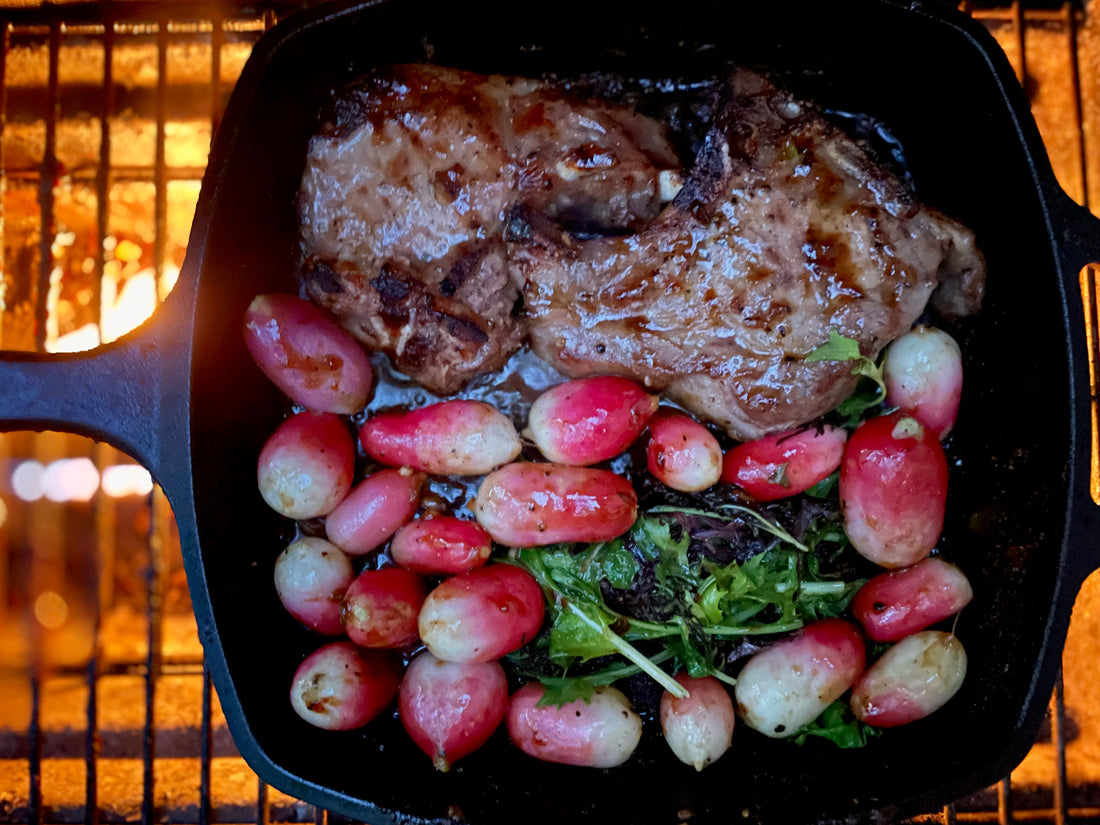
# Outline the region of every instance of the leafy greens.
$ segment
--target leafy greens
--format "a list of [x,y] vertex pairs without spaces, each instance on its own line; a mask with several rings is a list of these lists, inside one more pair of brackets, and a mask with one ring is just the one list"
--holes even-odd
[[[794,631],[809,621],[842,613],[863,579],[847,580],[823,571],[829,546],[844,541],[843,532],[824,508],[797,537],[771,517],[737,504],[720,505],[718,512],[661,506],[640,517],[627,535],[614,541],[582,546],[564,545],[518,550],[512,560],[529,570],[549,596],[550,630],[540,641],[540,662],[512,661],[522,673],[539,679],[549,690],[543,701],[557,703],[589,697],[595,687],[643,672],[676,696],[686,692],[660,665],[668,661],[694,677],[712,675],[732,684],[723,667],[730,658],[731,645],[751,638]],[[724,563],[714,560],[715,545],[725,541],[720,526],[736,520],[755,537],[766,539],[764,550],[744,559]],[[630,612],[631,596],[642,590],[647,601],[658,606],[659,617],[642,619]]]
[[856,340],[845,337],[832,328],[829,333],[829,341],[816,349],[805,358],[806,362],[827,361],[854,361],[852,373],[868,380],[861,382],[856,391],[837,407],[837,413],[848,419],[847,426],[853,427],[867,410],[879,406],[885,400],[886,392],[881,363],[877,363],[869,357],[862,355]]

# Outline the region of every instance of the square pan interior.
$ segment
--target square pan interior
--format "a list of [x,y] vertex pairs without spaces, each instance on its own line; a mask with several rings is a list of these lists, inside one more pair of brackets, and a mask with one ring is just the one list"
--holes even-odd
[[[258,47],[241,80],[216,141],[189,250],[189,266],[199,270],[192,367],[191,428],[194,535],[177,507],[200,628],[237,746],[265,781],[298,796],[368,822],[465,820],[476,823],[587,821],[605,823],[706,822],[734,819],[798,822],[932,806],[997,780],[1027,751],[1048,697],[1037,674],[1050,663],[1048,632],[1063,558],[1071,425],[1066,323],[1054,249],[1045,218],[1049,168],[1030,154],[1038,137],[1018,125],[1004,65],[991,66],[985,50],[994,43],[943,19],[879,0],[832,3],[783,1],[766,4],[692,4],[675,14],[643,5],[566,2],[538,9],[506,3],[381,3],[311,15],[280,26]],[[652,724],[632,762],[608,772],[537,763],[510,747],[502,730],[485,748],[441,775],[407,739],[395,718],[382,717],[360,732],[337,734],[313,729],[294,716],[286,696],[291,673],[318,642],[283,611],[272,588],[272,564],[290,536],[288,526],[266,509],[256,490],[254,462],[265,439],[286,412],[285,402],[251,363],[241,339],[242,314],[255,293],[296,290],[296,194],[308,139],[331,92],[376,64],[425,60],[485,72],[569,76],[596,70],[638,77],[697,80],[720,74],[729,62],[768,69],[797,94],[832,109],[871,114],[900,138],[920,199],[971,226],[989,265],[987,300],[981,315],[951,328],[965,352],[966,381],[960,419],[949,441],[950,493],[942,550],[970,575],[976,595],[956,626],[971,661],[963,691],[936,716],[877,738],[863,751],[838,751],[827,743],[774,742],[741,729],[729,754],[700,774],[674,760]]]

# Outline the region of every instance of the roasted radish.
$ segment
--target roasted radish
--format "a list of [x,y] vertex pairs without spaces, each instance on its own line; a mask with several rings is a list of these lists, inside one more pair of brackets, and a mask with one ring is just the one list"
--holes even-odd
[[532,683],[522,687],[512,696],[507,713],[507,729],[512,742],[527,754],[544,761],[596,768],[611,768],[626,762],[639,744],[642,732],[642,722],[623,693],[614,687],[596,687],[589,701],[578,699],[560,706],[538,704],[546,692],[543,686]]
[[440,659],[455,662],[490,662],[517,649],[533,639],[542,624],[545,607],[543,594],[536,580],[525,569],[506,563],[496,563],[445,580],[428,595],[419,614],[419,635],[430,651]]
[[419,504],[421,487],[425,479],[424,474],[403,469],[383,469],[363,479],[326,518],[326,530],[329,540],[350,555],[359,556],[375,550],[391,537],[396,530],[412,518]]
[[562,542],[594,542],[613,539],[629,529],[637,516],[637,496],[628,480],[607,470],[569,466],[558,464],[521,462],[507,465],[489,474],[481,484],[473,509],[477,520],[496,542],[512,547],[540,546]]
[[426,595],[426,585],[417,573],[398,567],[363,570],[348,587],[342,607],[342,618],[349,639],[359,646],[371,648],[403,648],[416,642],[418,637],[418,616]]
[[578,466],[594,464],[611,458],[621,453],[638,437],[657,408],[657,397],[632,380],[617,376],[595,376],[567,382],[547,390],[537,398],[531,408],[525,433],[549,461]]
[[888,650],[872,664],[854,687],[850,703],[853,712],[859,720],[878,727],[893,727],[921,719],[943,706],[961,688],[967,669],[967,657],[961,642],[951,633],[927,630],[904,638]]
[[875,641],[895,641],[928,627],[959,612],[972,598],[973,592],[967,577],[959,568],[937,557],[929,557],[910,567],[883,573],[870,579],[853,597],[851,607],[853,615],[862,625],[868,637]]
[[840,473],[839,492],[846,532],[854,548],[871,561],[888,568],[908,567],[928,556],[938,541],[943,526],[947,491],[947,462],[937,436],[910,414],[900,411],[864,421],[854,432],[846,445]]
[[660,722],[665,739],[678,759],[700,771],[723,755],[730,746],[735,724],[735,714],[732,701],[726,688],[714,677],[693,678],[680,673],[675,680],[689,691],[689,696],[680,699],[665,691],[660,701]]
[[491,554],[492,540],[486,531],[475,522],[448,516],[437,516],[429,519],[421,519],[408,523],[398,530],[391,541],[390,553],[395,562],[405,568],[423,573],[452,574],[467,572],[485,564]]
[[380,413],[367,420],[359,430],[360,441],[367,454],[378,462],[394,466],[406,466],[432,474],[481,475],[516,458],[521,451],[521,444],[513,424],[504,414],[484,402],[468,400],[451,400],[413,410]]
[[429,756],[437,770],[447,771],[453,763],[481,747],[490,737],[504,718],[508,700],[508,687],[504,670],[498,662],[459,663],[445,662],[426,651],[417,656],[408,667],[399,689],[399,711],[402,724],[417,746]]
[[862,672],[865,662],[864,643],[857,626],[839,619],[824,619],[808,625],[795,635],[780,641],[753,655],[737,677],[735,697],[739,713],[746,724],[768,737],[782,738],[794,735],[805,725],[812,721],[854,684]]
[[366,405],[372,383],[372,370],[368,356],[356,340],[313,304],[289,294],[257,295],[245,314],[244,338],[247,348],[262,372],[292,401],[314,411],[347,414],[358,412]]
[[718,441],[706,427],[684,414],[660,409],[651,420],[649,426],[650,433],[647,448],[647,465],[649,472],[663,484],[673,489],[684,492],[697,492],[708,488],[717,483],[722,473],[723,457]]
[[886,388],[886,404],[910,413],[943,439],[955,423],[961,397],[963,372],[961,352],[955,340],[946,332],[932,327],[919,326],[893,342],[889,347],[883,369],[883,377]]
[[305,625],[319,633],[332,636],[342,635],[344,631],[341,619],[341,604],[347,588],[355,576],[351,561],[338,547],[320,538],[305,537],[294,541],[276,559],[274,574],[275,587],[280,600],[289,613]]
[[290,695],[292,707],[300,717],[314,726],[330,730],[348,730],[360,727],[370,721],[389,705],[396,695],[402,674],[399,658],[387,651],[362,650],[347,642],[334,642],[324,646],[306,658],[297,669],[293,677]]
[[803,492],[827,477],[839,467],[846,439],[845,430],[827,425],[775,434],[735,446],[725,454],[721,479],[743,489],[758,501],[773,501]]
[[355,454],[354,444],[345,424],[338,416],[330,413],[312,413],[307,411],[289,418],[280,425],[266,443],[260,454],[257,473],[259,490],[266,503],[280,514],[295,520],[306,520],[327,514],[346,496],[351,487]]

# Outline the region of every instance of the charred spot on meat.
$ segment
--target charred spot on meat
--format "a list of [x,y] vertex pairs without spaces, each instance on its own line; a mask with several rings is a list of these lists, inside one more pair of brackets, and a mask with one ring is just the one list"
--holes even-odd
[[912,325],[930,302],[946,316],[976,313],[984,286],[984,264],[971,232],[949,218],[917,202],[904,183],[871,161],[861,147],[810,106],[781,90],[760,74],[737,68],[721,86],[713,124],[679,195],[648,227],[626,236],[582,240],[523,205],[509,217],[508,265],[523,296],[529,340],[536,353],[570,378],[606,373],[632,376],[743,440],[796,426],[830,411],[853,391],[856,381],[849,364],[805,359],[828,340],[831,329],[858,342],[863,355],[873,356]]
[[641,229],[660,209],[659,170],[680,165],[662,125],[627,108],[571,95],[553,85],[526,79],[483,75],[428,65],[400,65],[379,69],[338,93],[321,131],[310,143],[300,196],[302,275],[307,294],[371,349],[385,352],[398,368],[436,394],[456,393],[474,376],[498,369],[521,344],[524,332],[514,310],[520,296],[508,269],[502,228],[510,205],[522,201],[575,231],[618,232]]

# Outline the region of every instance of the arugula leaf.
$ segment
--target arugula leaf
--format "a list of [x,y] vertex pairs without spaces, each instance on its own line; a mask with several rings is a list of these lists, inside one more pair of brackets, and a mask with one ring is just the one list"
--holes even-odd
[[547,690],[535,706],[560,706],[571,702],[580,699],[587,703],[591,701],[596,686],[611,683],[594,680],[588,677],[577,678],[569,677],[548,677],[538,676],[539,680]]
[[854,717],[847,702],[839,699],[828,706],[817,719],[801,728],[793,738],[796,744],[804,745],[810,736],[821,737],[833,742],[838,748],[853,748],[865,746],[868,739],[881,734],[881,730],[861,722]]
[[827,618],[835,618],[841,616],[855,594],[867,580],[861,579],[853,581],[805,581],[800,588],[797,600],[797,611],[807,622]]
[[858,341],[842,335],[834,329],[830,329],[828,342],[822,345],[806,356],[805,361],[809,362],[824,361],[838,361],[859,360],[863,357],[860,352]]
[[550,638],[550,659],[561,664],[566,664],[576,658],[586,659],[618,652],[636,665],[674,695],[682,697],[687,695],[687,691],[636,648],[611,628],[611,624],[627,619],[609,608],[603,600],[598,581],[587,581],[586,576],[591,560],[590,554],[575,554],[560,546],[556,549],[532,549],[518,551],[517,561],[528,569],[551,598],[552,628]]
[[[862,380],[857,386],[856,390],[836,408],[837,413],[846,418],[844,426],[849,429],[854,428],[859,422],[866,411],[880,406],[886,398],[885,384],[880,371],[873,375],[866,375],[870,380]],[[864,375],[865,373],[860,372],[860,367],[855,367],[853,373]],[[872,362],[872,368],[879,371],[879,367]]]
[[575,660],[587,661],[591,659],[612,654],[617,651],[604,635],[603,631],[609,626],[602,615],[589,613],[587,622],[574,612],[564,611],[554,621],[550,636],[550,658],[564,666],[568,666]]
[[[641,673],[641,669],[632,664],[618,664],[581,675],[556,677],[537,673],[524,674],[539,680],[547,690],[537,706],[555,705],[559,706],[578,699],[588,702],[592,697],[595,687],[612,684],[616,681]],[[659,664],[671,658],[673,654],[671,651],[662,651],[650,658],[653,663]]]
[[839,469],[804,491],[807,496],[818,499],[830,499],[838,489],[839,481]]
[[862,381],[854,393],[837,407],[838,414],[847,418],[846,426],[850,428],[855,426],[864,412],[879,405],[885,400],[886,391],[881,364],[860,353],[858,342],[842,335],[834,329],[830,329],[828,342],[822,345],[806,356],[805,361],[809,362],[826,361],[854,361],[852,373],[868,380]]

